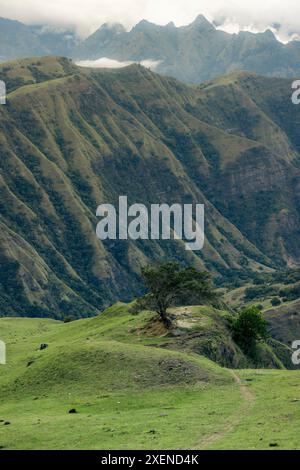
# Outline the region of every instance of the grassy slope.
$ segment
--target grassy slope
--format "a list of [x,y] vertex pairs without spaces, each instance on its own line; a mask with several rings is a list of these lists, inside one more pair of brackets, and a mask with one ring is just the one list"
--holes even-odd
[[[171,340],[154,322],[153,329],[149,328],[149,312],[134,317],[123,304],[118,304],[98,317],[65,324],[51,320],[2,318],[0,322],[1,338],[7,342],[8,354],[8,365],[1,366],[0,389],[0,418],[12,424],[8,425],[0,424],[0,446],[7,449],[44,449],[49,448],[76,449],[189,448],[228,447],[268,447],[269,442],[280,439],[280,446],[287,449],[291,444],[288,439],[299,422],[299,403],[292,401],[297,396],[297,389],[290,387],[297,384],[298,372],[239,372],[243,379],[251,378],[252,382],[245,382],[255,396],[255,402],[250,404],[244,389],[234,381],[231,372],[190,351],[175,351],[160,347]],[[261,441],[255,435],[250,440],[243,424],[249,421],[251,428],[258,426],[258,414],[264,409],[265,440]],[[265,403],[273,389],[277,402],[276,409]],[[48,343],[48,349],[39,351],[40,343]],[[68,410],[75,407],[78,413],[69,415]],[[284,418],[284,409],[290,419]],[[281,426],[283,418],[287,427]],[[277,388],[271,388],[276,382]]]
[[246,382],[254,397],[253,402],[249,404],[249,412],[244,413],[241,419],[230,433],[221,437],[217,442],[210,446],[210,448],[225,449],[263,449],[274,448],[294,450],[299,448],[299,436],[297,430],[299,426],[300,410],[299,371],[290,372],[282,371],[271,371],[259,370],[257,371],[240,371],[239,374],[242,380]]

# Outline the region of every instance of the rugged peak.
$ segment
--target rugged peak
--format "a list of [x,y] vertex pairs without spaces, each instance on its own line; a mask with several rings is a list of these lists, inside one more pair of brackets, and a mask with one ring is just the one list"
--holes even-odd
[[98,31],[108,31],[116,33],[116,34],[126,32],[126,30],[124,26],[120,23],[104,23],[100,28]]
[[173,21],[169,22],[166,26],[166,27],[171,28],[175,28],[176,27]]
[[272,31],[271,29],[267,29],[263,34],[264,34],[264,36],[270,39],[275,40],[277,41],[276,37]]
[[152,23],[145,19],[144,19],[137,23],[137,24],[133,29],[135,30],[142,31],[149,28],[157,27],[158,26],[153,23]]
[[190,26],[194,28],[196,28],[207,31],[211,30],[215,30],[215,28],[212,23],[209,22],[204,15],[201,14],[196,17],[196,18],[191,24]]
[[254,33],[249,31],[239,31],[238,35],[237,36],[241,38],[250,38],[254,39],[258,41],[265,41],[263,42],[270,41],[274,41],[278,43],[278,41],[272,30],[268,29],[266,31],[258,33]]

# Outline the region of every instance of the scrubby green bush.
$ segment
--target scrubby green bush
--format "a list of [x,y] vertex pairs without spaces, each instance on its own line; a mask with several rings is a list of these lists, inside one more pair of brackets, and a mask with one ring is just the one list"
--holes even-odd
[[268,335],[267,327],[267,323],[264,319],[259,309],[255,306],[251,306],[244,309],[238,314],[237,318],[232,321],[232,327],[234,339],[239,346],[246,352],[251,350],[255,345],[258,341],[267,339]]
[[281,302],[280,298],[276,297],[271,300],[271,305],[273,306],[277,306],[281,305],[282,302]]

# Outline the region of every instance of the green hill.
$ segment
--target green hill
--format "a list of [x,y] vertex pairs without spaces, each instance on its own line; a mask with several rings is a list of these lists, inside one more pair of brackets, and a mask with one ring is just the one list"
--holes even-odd
[[[178,334],[168,335],[162,326],[155,321],[155,315],[149,311],[134,316],[126,304],[117,304],[99,316],[67,323],[44,319],[2,318],[0,322],[1,339],[7,343],[7,365],[1,366],[0,387],[0,449],[175,449],[229,448],[268,448],[274,443],[281,448],[300,448],[294,431],[300,423],[299,402],[296,390],[299,371],[248,370],[232,372],[199,355],[195,348],[195,333],[216,331],[216,313],[206,307],[192,307],[171,311],[177,319],[177,327],[194,333],[193,340],[186,338],[184,349]],[[270,405],[276,398],[276,407]],[[201,346],[201,336],[197,342]]]
[[[8,85],[8,105],[0,107],[1,181],[0,255],[1,267],[0,311],[2,315],[45,316],[60,318],[70,314],[85,316],[95,315],[104,307],[120,299],[126,301],[141,293],[139,275],[141,266],[153,260],[173,259],[207,269],[223,280],[237,275],[240,279],[251,279],[252,273],[299,264],[299,247],[296,243],[300,225],[298,191],[290,191],[291,186],[296,188],[299,181],[297,134],[295,126],[288,131],[285,120],[297,122],[299,107],[290,104],[290,81],[237,74],[195,88],[184,85],[173,79],[161,77],[140,66],[132,66],[118,71],[82,69],[63,58],[48,57],[1,64],[0,76]],[[95,235],[97,206],[104,202],[117,203],[119,195],[128,195],[129,203],[204,203],[206,207],[206,242],[203,252],[186,252],[182,243],[173,241],[99,242]],[[278,113],[270,102],[273,89],[276,95]]]

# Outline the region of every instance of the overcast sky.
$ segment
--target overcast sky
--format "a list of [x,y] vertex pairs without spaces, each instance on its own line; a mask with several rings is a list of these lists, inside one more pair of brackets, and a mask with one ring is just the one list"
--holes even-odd
[[289,33],[300,33],[300,0],[294,0],[162,0],[0,0],[0,16],[7,18],[16,19],[28,23],[35,23],[49,24],[57,26],[74,26],[81,35],[87,35],[92,32],[105,22],[122,22],[128,29],[142,19],[146,19],[162,25],[173,20],[177,26],[190,23],[198,14],[202,13],[210,20],[227,23],[222,28],[232,32],[241,29],[247,29],[255,31],[262,31],[276,23],[281,24],[281,34],[285,39]]

